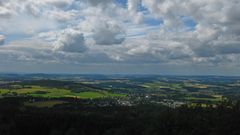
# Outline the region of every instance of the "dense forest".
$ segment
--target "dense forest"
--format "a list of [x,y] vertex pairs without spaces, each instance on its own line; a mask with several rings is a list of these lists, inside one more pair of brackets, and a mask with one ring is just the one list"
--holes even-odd
[[197,106],[189,106],[185,105],[174,109],[154,104],[140,104],[136,106],[114,106],[102,107],[82,105],[74,102],[57,106],[50,108],[45,108],[27,107],[23,105],[23,99],[19,98],[4,98],[0,100],[0,135],[17,135],[21,134],[26,135],[240,135],[240,106],[239,102],[233,103],[229,101],[225,101],[215,106],[210,105],[205,107]]

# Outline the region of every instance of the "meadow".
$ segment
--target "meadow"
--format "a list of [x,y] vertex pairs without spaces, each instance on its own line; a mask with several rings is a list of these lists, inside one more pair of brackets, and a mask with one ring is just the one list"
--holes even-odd
[[[2,97],[11,96],[29,96],[33,97],[52,98],[61,98],[68,97],[84,99],[93,99],[97,98],[114,97],[122,97],[126,95],[122,94],[112,93],[105,91],[90,91],[78,92],[74,92],[70,90],[62,88],[56,88],[37,86],[24,86],[23,88],[11,89],[0,89],[0,94]],[[16,87],[15,85],[14,87]],[[20,85],[19,87],[21,87]]]

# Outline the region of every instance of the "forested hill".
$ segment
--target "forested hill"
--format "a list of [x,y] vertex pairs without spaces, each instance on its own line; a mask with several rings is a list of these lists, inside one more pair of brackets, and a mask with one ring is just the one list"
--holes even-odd
[[27,135],[240,135],[240,104],[238,103],[224,102],[216,106],[211,106],[204,107],[196,106],[192,107],[184,106],[175,109],[153,104],[144,104],[130,107],[124,106],[110,106],[106,107],[86,106],[81,105],[81,103],[71,103],[57,106],[50,108],[43,108],[27,107],[23,105],[22,99],[14,98],[5,98],[0,100],[0,135],[21,135],[19,134]]

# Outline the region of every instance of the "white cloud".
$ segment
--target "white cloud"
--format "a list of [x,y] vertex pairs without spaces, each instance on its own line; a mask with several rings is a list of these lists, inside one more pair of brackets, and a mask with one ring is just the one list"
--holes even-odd
[[134,23],[137,23],[135,24],[143,22],[144,18],[144,17],[143,13],[139,12],[138,13],[138,9],[141,4],[141,0],[128,0],[128,10],[131,17]]
[[48,17],[58,21],[63,21],[61,22],[68,21],[69,21],[73,19],[77,16],[77,12],[73,11],[69,11],[65,12],[67,11],[57,10],[53,10],[55,11],[50,11],[46,13],[46,14],[50,15]]
[[[44,40],[48,45],[47,49],[39,48],[34,48],[34,42],[32,46],[26,46],[20,45],[16,51],[12,45],[7,44],[0,47],[6,52],[12,52],[8,54],[1,51],[1,57],[8,57],[14,59],[15,54],[19,54],[22,60],[38,60],[48,61],[47,58],[51,61],[79,63],[81,62],[90,63],[146,63],[176,64],[180,65],[186,64],[191,65],[206,64],[204,65],[225,64],[236,65],[239,63],[240,51],[239,47],[240,43],[240,27],[239,22],[240,2],[237,0],[203,0],[199,1],[193,0],[128,0],[127,7],[123,7],[116,4],[111,0],[23,0],[5,0],[0,2],[0,34],[15,38],[16,34],[25,37],[36,40]],[[162,22],[158,25],[151,25],[155,20]],[[0,44],[4,44],[4,36],[0,37]],[[186,18],[191,21],[186,23]],[[40,50],[41,53],[36,53]]]
[[73,3],[73,0],[35,0],[34,2],[37,4],[47,5],[51,5],[56,7],[59,8],[64,8],[72,4],[70,3]]
[[125,37],[125,33],[123,29],[119,25],[112,21],[106,20],[101,20],[99,23],[95,24],[95,27],[93,31],[93,39],[95,40],[96,44],[101,45],[107,45],[120,44],[124,41]]
[[3,18],[9,18],[11,15],[12,14],[10,10],[4,7],[1,7],[0,5],[0,17]]
[[69,29],[71,30],[64,30],[59,36],[58,38],[57,36],[57,41],[53,44],[55,45],[54,48],[55,51],[71,52],[80,53],[84,52],[88,49],[87,48],[85,44],[85,40],[83,34],[78,32],[78,31],[73,30]]
[[39,32],[48,30],[52,30],[57,29],[58,25],[55,21],[50,20],[46,18],[36,18],[31,16],[23,15],[21,16],[15,16],[8,19],[9,20],[4,20],[0,21],[0,31],[4,32],[6,34],[20,34],[24,35],[25,34],[29,35],[33,35]]

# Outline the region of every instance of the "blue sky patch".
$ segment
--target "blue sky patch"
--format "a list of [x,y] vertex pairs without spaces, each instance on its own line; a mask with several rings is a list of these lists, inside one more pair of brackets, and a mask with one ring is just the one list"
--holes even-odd
[[194,30],[197,24],[194,20],[193,18],[184,16],[184,17],[181,18],[184,25],[191,30]]
[[31,38],[31,36],[30,35],[20,34],[13,34],[9,35],[5,35],[5,39],[6,37],[5,42],[6,44],[11,42],[14,41],[21,40],[29,38]]
[[126,0],[113,0],[116,4],[122,7],[127,8],[127,5],[128,1]]
[[163,24],[163,21],[158,19],[150,18],[148,18],[144,20],[144,23],[151,26],[157,26]]

